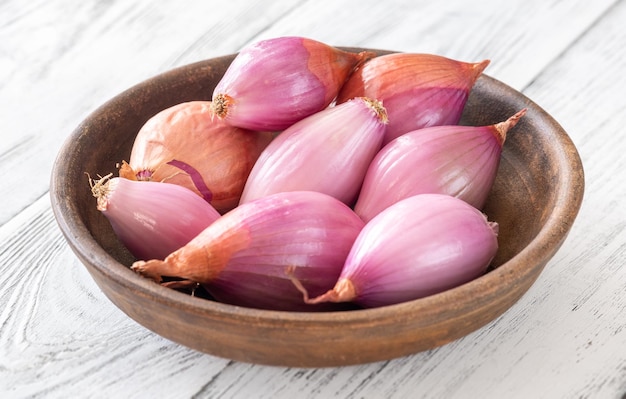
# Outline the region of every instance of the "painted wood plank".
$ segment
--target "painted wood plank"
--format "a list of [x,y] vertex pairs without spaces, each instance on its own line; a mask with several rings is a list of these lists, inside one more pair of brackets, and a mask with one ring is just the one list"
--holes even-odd
[[[46,198],[41,198],[0,229],[0,323],[0,398],[30,397],[141,397],[149,393],[154,397],[187,397],[199,388],[211,375],[220,371],[229,361],[203,355],[172,343],[144,329],[116,308],[97,287],[86,270],[72,253],[58,230]],[[181,378],[187,387],[170,383]],[[196,371],[195,376],[188,373],[189,367]]]
[[82,2],[71,0],[30,2],[26,5],[19,0],[0,3],[0,15],[16,15],[0,25],[0,116],[2,127],[0,145],[0,169],[20,172],[0,174],[0,195],[3,205],[0,209],[0,225],[47,191],[52,164],[63,141],[88,114],[110,98],[137,83],[176,66],[233,52],[292,8],[294,3],[284,0],[271,2],[239,0],[225,2],[195,1],[184,6],[175,2],[134,1]]
[[493,60],[485,72],[503,81],[517,89],[522,89],[602,16],[615,0],[599,1],[593,4],[581,1],[498,1],[470,2],[455,0],[440,2],[419,1],[405,2],[396,1],[390,2],[352,0],[337,2],[330,0],[308,1],[272,26],[259,37],[264,38],[292,34],[302,35],[335,44],[379,48],[409,52],[427,52],[467,61]]
[[[188,2],[184,7],[172,2],[135,1],[81,2],[66,0],[52,2],[34,1],[25,6],[18,0],[0,3],[0,15],[16,15],[0,26],[0,42],[4,48],[0,55],[0,118],[3,122],[3,139],[0,143],[0,169],[21,171],[0,175],[0,194],[5,205],[0,208],[0,225],[47,191],[50,168],[63,141],[86,115],[108,99],[136,83],[173,67],[206,58],[234,52],[251,41],[278,35],[303,35],[335,44],[413,51],[432,52],[464,60],[493,59],[487,73],[519,89],[530,82],[538,72],[592,24],[610,4],[611,0],[564,2],[525,1],[468,3],[457,0],[443,3],[358,1],[336,2],[329,0],[294,3],[285,0],[270,2],[240,0],[225,2]],[[545,33],[555,19],[563,20],[558,29]]]
[[[579,147],[586,167],[588,189],[581,214],[568,240],[526,296],[507,313],[483,329],[441,348],[391,361],[343,368],[303,369],[255,366],[199,354],[157,336],[127,318],[105,298],[64,242],[55,226],[46,195],[47,182],[40,182],[42,193],[11,200],[17,207],[0,227],[0,397],[183,397],[260,398],[293,397],[320,398],[335,397],[558,398],[562,397],[619,398],[626,392],[626,311],[625,286],[626,224],[623,146],[620,132],[626,113],[624,67],[626,38],[620,22],[626,19],[626,4],[619,2],[605,13],[586,4],[555,2],[545,4],[529,2],[514,8],[518,19],[522,10],[529,11],[523,21],[532,27],[531,15],[539,9],[563,16],[564,26],[579,18],[588,22],[573,34],[544,45],[559,52],[547,52],[543,67],[533,63],[536,72],[525,74],[520,87],[561,122]],[[82,38],[50,67],[42,66],[39,86],[24,75],[13,75],[30,91],[20,94],[18,84],[0,86],[3,103],[7,92],[30,101],[37,86],[42,97],[33,104],[53,103],[53,109],[41,112],[53,127],[68,128],[104,99],[143,78],[175,64],[191,61],[215,45],[208,30],[232,33],[237,21],[195,31],[184,45],[171,43],[164,10],[174,9],[148,2],[109,2],[97,11],[84,9],[77,15],[98,15],[97,28],[85,28]],[[257,37],[301,29],[325,37],[327,20],[345,21],[337,30],[346,41],[357,37],[349,28],[349,16],[358,20],[353,26],[373,24],[374,17],[388,22],[360,42],[367,47],[394,35],[422,22],[424,32],[434,29],[430,43],[443,45],[442,51],[461,54],[469,38],[450,44],[450,34],[438,31],[393,2],[388,10],[368,3],[369,10],[317,9],[309,1],[292,10],[278,9],[275,22],[267,21],[263,28],[222,47],[226,53]],[[32,129],[0,154],[0,167],[26,160],[45,169],[41,160],[64,135],[55,131],[48,134],[44,121],[34,121]],[[151,43],[143,36],[144,29],[162,23],[166,32],[161,37],[172,52],[164,59],[157,49],[141,49]],[[0,15],[34,15],[41,2],[15,12],[16,3],[3,2]],[[474,14],[461,3],[447,6],[448,20]],[[11,127],[21,132],[17,117],[28,120],[33,113],[14,104]],[[492,40],[498,42],[521,32],[510,24],[503,24]],[[92,64],[80,54],[95,55],[89,44],[110,52]],[[123,42],[124,32],[139,43],[122,46],[120,57],[109,47]],[[127,62],[142,65],[128,76],[115,64]],[[507,61],[499,74],[514,68],[513,76],[520,77],[516,61]],[[67,70],[74,60],[73,72],[98,67],[76,79]],[[32,171],[27,169],[12,186],[23,185]],[[485,37],[487,28],[475,21],[472,26]],[[70,9],[74,2],[62,2],[58,8]],[[0,26],[3,33],[19,19]],[[519,40],[526,41],[535,33],[524,33]],[[55,87],[55,81],[67,83],[67,87]],[[406,15],[397,28],[392,22]],[[516,59],[503,49],[503,58]],[[138,61],[152,59],[150,67]],[[192,17],[180,14],[181,23]],[[232,10],[244,10],[240,2]],[[476,47],[467,54],[480,54]],[[114,37],[100,37],[110,31]]]

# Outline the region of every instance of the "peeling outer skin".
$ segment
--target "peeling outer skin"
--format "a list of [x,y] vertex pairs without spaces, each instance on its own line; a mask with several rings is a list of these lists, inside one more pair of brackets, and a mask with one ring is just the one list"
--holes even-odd
[[210,189],[208,188],[201,175],[197,170],[190,165],[184,162],[176,160],[172,160],[166,163],[179,168],[189,175],[194,185],[201,195],[207,202],[211,202],[213,198],[213,195]]

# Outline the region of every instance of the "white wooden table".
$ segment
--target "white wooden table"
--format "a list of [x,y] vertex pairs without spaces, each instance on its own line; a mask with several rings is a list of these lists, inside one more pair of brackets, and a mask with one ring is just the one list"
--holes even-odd
[[[289,1],[233,0],[225,1],[71,0],[1,0],[0,5],[0,321],[0,398],[185,398],[189,397],[250,398],[626,398],[626,43],[626,2],[613,0],[573,1],[513,0],[509,2],[328,0]],[[100,291],[64,241],[51,213],[48,191],[51,166],[61,144],[83,118],[103,102],[136,83],[177,66],[237,51],[251,41],[285,35],[305,36],[336,45],[435,53],[466,61],[492,59],[486,73],[522,91],[561,122],[578,147],[585,166],[587,187],[582,209],[568,239],[527,294],[505,314],[483,328],[441,348],[390,361],[343,368],[297,369],[244,364],[195,352],[147,331],[116,308]]]

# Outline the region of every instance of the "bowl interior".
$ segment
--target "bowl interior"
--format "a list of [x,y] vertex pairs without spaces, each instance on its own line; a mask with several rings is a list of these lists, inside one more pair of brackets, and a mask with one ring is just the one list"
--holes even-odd
[[[134,259],[118,241],[108,222],[95,208],[95,200],[85,188],[87,184],[87,172],[90,176],[116,173],[116,163],[129,159],[132,146],[137,132],[150,117],[168,107],[186,101],[211,99],[213,88],[233,57],[224,57],[214,61],[208,69],[197,64],[197,69],[189,73],[177,70],[162,75],[157,82],[132,88],[95,112],[82,128],[96,129],[103,134],[82,135],[80,143],[74,147],[77,152],[73,157],[78,163],[67,167],[77,185],[68,194],[75,204],[81,204],[76,210],[80,219],[97,243],[119,262],[128,266]],[[541,136],[542,132],[551,132],[552,126],[542,126],[532,109],[509,134],[504,147],[499,171],[491,194],[484,209],[490,220],[497,221],[500,225],[498,254],[492,263],[491,268],[497,267],[509,260],[529,244],[542,228],[550,215],[555,196],[554,184],[558,179],[559,171],[551,158],[537,149],[549,149],[549,137]],[[479,79],[465,109],[461,123],[475,126],[493,124],[504,120],[521,109],[522,105],[512,99],[509,88],[500,85],[484,75]]]
[[[504,146],[499,172],[484,211],[490,219],[499,223],[499,251],[487,274],[467,284],[444,293],[403,304],[377,309],[346,311],[340,315],[323,313],[274,312],[240,308],[188,296],[156,285],[134,274],[128,268],[134,259],[118,240],[105,217],[99,212],[89,189],[88,176],[116,174],[116,163],[128,159],[136,133],[149,118],[163,109],[185,101],[211,99],[213,89],[235,55],[231,55],[180,67],[132,87],[95,110],[76,130],[63,147],[54,166],[51,185],[52,205],[59,225],[70,245],[107,295],[129,315],[160,334],[196,349],[240,360],[272,364],[311,366],[350,364],[391,358],[439,345],[466,334],[493,319],[510,307],[527,289],[566,237],[580,206],[584,189],[583,171],[578,154],[566,133],[548,114],[526,97],[485,74],[480,77],[471,93],[462,118],[462,125],[487,125],[505,120],[522,108],[528,108],[527,114],[509,134]],[[185,334],[162,327],[149,312],[165,314],[173,305],[181,314],[172,315],[172,321],[190,328]],[[206,343],[222,321],[234,329],[228,341]],[[266,332],[273,331],[265,341],[259,339],[259,329],[244,330],[247,322]],[[338,324],[346,329],[346,337],[339,339],[334,333]],[[306,337],[318,342],[307,351]],[[304,355],[294,353],[293,344],[299,345]],[[138,309],[140,301],[155,308]],[[293,329],[292,334],[281,335],[286,326]],[[466,299],[469,295],[476,300],[470,305]],[[302,339],[293,336],[300,328]],[[212,322],[201,328],[205,319]],[[238,333],[242,339],[232,339]]]

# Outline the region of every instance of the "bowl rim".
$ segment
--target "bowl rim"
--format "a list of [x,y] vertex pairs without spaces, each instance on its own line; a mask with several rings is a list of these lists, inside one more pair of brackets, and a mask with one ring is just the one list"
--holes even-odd
[[442,310],[449,309],[455,302],[487,295],[479,289],[483,279],[509,280],[523,277],[536,271],[531,265],[542,268],[558,249],[565,239],[575,220],[582,202],[584,191],[584,173],[582,163],[575,145],[560,124],[539,106],[520,92],[515,90],[504,83],[486,74],[478,79],[484,83],[497,86],[507,94],[521,97],[528,109],[553,126],[558,144],[560,161],[568,167],[560,168],[559,175],[563,182],[555,193],[556,211],[551,213],[539,232],[528,245],[506,262],[484,275],[462,285],[434,295],[402,303],[375,308],[344,311],[312,312],[280,311],[242,307],[194,297],[162,286],[133,272],[129,267],[118,262],[100,246],[80,219],[78,212],[64,195],[63,189],[65,185],[75,183],[67,180],[66,160],[71,157],[73,145],[82,135],[82,126],[114,101],[139,89],[150,81],[163,78],[168,75],[189,72],[210,61],[232,58],[233,54],[187,64],[154,76],[135,85],[112,98],[91,112],[65,140],[54,162],[51,176],[50,193],[52,209],[60,229],[74,252],[83,262],[87,261],[99,273],[123,287],[166,306],[184,308],[193,312],[237,320],[253,321],[258,325],[272,326],[278,321],[306,325],[310,324],[336,326],[340,324],[348,324],[355,327],[369,325],[375,320],[391,322],[435,307]]

